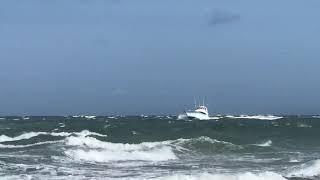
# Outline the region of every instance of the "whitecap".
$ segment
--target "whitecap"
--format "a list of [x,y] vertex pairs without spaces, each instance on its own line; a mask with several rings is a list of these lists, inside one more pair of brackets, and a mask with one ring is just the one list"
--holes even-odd
[[247,115],[243,115],[237,116],[228,115],[225,117],[233,119],[252,119],[267,120],[274,120],[281,119],[284,118],[280,116],[268,115],[255,115],[251,116]]
[[94,132],[92,132],[88,130],[83,130],[80,132],[74,132],[73,134],[80,136],[90,136],[90,135],[103,137],[107,137],[107,135],[102,134]]
[[290,158],[289,162],[291,163],[295,163],[300,162],[300,160],[292,158]]
[[262,147],[268,147],[272,145],[272,141],[270,140],[268,140],[259,144],[254,144],[254,145]]
[[89,136],[91,135],[96,136],[105,137],[108,135],[104,135],[99,133],[92,132],[87,130],[84,130],[80,132],[28,132],[15,137],[10,137],[5,135],[1,135],[0,138],[0,142],[5,142],[16,141],[21,140],[28,139],[41,135],[61,136],[69,136],[75,134],[73,135],[82,136]]
[[96,116],[91,115],[90,115],[83,116],[87,119],[96,119]]

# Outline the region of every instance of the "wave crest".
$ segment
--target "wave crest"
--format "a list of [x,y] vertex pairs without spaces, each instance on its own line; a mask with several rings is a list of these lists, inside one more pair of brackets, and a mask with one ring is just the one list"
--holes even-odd
[[29,132],[19,135],[20,136],[10,137],[5,135],[1,135],[0,138],[0,143],[3,142],[7,142],[23,140],[32,138],[40,135],[44,135],[59,136],[65,137],[73,135],[82,136],[91,136],[89,135],[95,136],[106,137],[107,135],[100,134],[95,132],[92,132],[88,130],[83,130],[80,132]]

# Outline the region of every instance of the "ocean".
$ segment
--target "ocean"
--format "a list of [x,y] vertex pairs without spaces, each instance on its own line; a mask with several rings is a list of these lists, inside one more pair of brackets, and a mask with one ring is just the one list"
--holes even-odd
[[316,180],[320,179],[320,116],[285,116],[281,117],[269,116],[220,116],[206,121],[194,120],[180,120],[175,116],[132,116],[90,117],[79,116],[53,117],[0,117],[0,179],[35,179],[126,179],[185,180]]

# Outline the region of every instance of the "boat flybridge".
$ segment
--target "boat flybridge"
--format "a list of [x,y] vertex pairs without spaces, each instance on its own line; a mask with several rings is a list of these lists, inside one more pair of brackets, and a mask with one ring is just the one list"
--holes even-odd
[[182,117],[189,119],[207,120],[210,119],[207,107],[204,105],[204,101],[203,99],[203,104],[201,105],[197,105],[195,100],[195,109],[190,111],[186,111],[185,114],[179,115],[179,117],[184,118]]

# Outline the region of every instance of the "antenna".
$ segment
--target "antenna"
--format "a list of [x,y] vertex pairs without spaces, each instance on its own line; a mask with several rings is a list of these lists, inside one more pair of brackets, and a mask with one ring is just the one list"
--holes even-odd
[[194,96],[194,103],[195,109],[197,105],[196,102],[196,98]]
[[203,107],[205,105],[204,102],[204,96],[203,99]]

